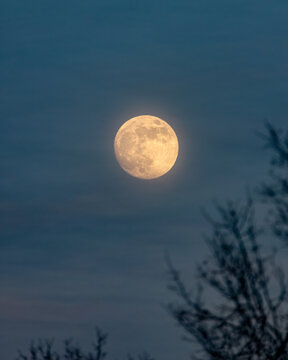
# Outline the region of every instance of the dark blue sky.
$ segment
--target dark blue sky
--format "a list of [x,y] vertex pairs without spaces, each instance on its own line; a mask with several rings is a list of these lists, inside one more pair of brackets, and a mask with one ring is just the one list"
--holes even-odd
[[[99,325],[110,334],[108,353],[118,356],[147,349],[160,360],[187,359],[192,347],[181,341],[181,331],[168,316],[162,306],[173,298],[166,288],[167,279],[163,253],[169,250],[177,266],[187,274],[193,273],[194,265],[207,253],[201,234],[205,229],[199,208],[211,205],[212,198],[241,198],[247,185],[255,186],[267,174],[268,158],[254,132],[262,129],[264,119],[268,119],[280,127],[288,124],[288,4],[286,0],[229,1],[200,0],[130,1],[126,0],[44,1],[2,0],[0,7],[1,36],[0,205],[0,359],[14,359],[17,348],[26,348],[31,338],[74,336],[87,345],[93,337],[93,325]],[[178,136],[180,145],[179,157],[174,167],[167,175],[152,181],[142,181],[125,174],[114,159],[113,140],[118,127],[129,118],[142,114],[151,114],[162,118],[172,125]]]

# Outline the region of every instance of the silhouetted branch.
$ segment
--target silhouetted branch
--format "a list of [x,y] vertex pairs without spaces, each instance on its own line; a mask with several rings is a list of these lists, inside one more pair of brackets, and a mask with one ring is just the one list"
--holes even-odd
[[280,238],[288,245],[288,131],[285,135],[280,130],[276,130],[269,122],[266,126],[266,132],[260,136],[265,140],[266,146],[273,151],[273,156],[271,162],[271,168],[270,175],[271,179],[270,183],[263,183],[260,190],[262,197],[267,203],[271,205],[271,217],[270,215],[272,229],[275,235]]
[[[261,233],[256,227],[254,217],[254,204],[250,198],[243,206],[230,202],[223,206],[217,205],[219,218],[215,219],[209,218],[209,222],[212,227],[212,234],[206,239],[212,256],[198,267],[198,276],[201,284],[213,294],[212,301],[203,302],[202,288],[192,297],[172,264],[168,262],[169,271],[172,282],[172,289],[180,300],[180,303],[168,305],[169,310],[172,315],[188,334],[201,345],[204,354],[208,355],[207,359],[231,360],[238,359],[272,359],[287,359],[288,353],[286,337],[288,332],[287,323],[287,318],[283,317],[284,309],[287,315],[286,298],[286,288],[283,275],[273,262],[273,257],[264,257],[261,252],[258,238]],[[272,296],[275,281],[278,285],[279,291],[276,296]]]

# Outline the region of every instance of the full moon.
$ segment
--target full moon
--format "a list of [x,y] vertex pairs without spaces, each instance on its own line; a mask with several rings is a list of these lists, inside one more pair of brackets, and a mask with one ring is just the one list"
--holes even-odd
[[177,158],[179,149],[177,136],[171,126],[163,120],[157,117],[149,115],[143,115],[132,118],[124,123],[119,129],[115,137],[114,144],[114,149],[117,160],[124,171],[135,177],[143,179],[152,179],[160,177],[169,171],[173,166]]

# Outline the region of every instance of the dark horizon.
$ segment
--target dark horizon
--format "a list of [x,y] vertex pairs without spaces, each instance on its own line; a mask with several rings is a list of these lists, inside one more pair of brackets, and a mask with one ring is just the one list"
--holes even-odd
[[[109,333],[108,352],[113,357],[147,350],[157,359],[183,359],[191,353],[191,345],[180,340],[183,333],[162,307],[172,298],[167,286],[167,271],[163,255],[168,251],[188,281],[196,265],[208,252],[202,237],[206,226],[201,214],[202,207],[210,207],[214,199],[242,199],[248,185],[253,188],[268,176],[269,156],[256,134],[267,119],[277,127],[287,128],[288,109],[287,28],[288,3],[284,1],[243,1],[239,2],[203,0],[181,1],[99,1],[41,2],[5,0],[0,4],[1,30],[2,118],[0,125],[1,166],[0,175],[1,220],[0,255],[0,355],[3,360],[15,359],[18,348],[27,348],[32,338],[53,337],[59,341],[71,336],[89,346],[96,325]],[[145,114],[156,115],[171,124],[178,137],[180,151],[175,166],[164,176],[151,181],[139,180],[128,175],[118,165],[113,152],[113,140],[119,126],[132,117]]]

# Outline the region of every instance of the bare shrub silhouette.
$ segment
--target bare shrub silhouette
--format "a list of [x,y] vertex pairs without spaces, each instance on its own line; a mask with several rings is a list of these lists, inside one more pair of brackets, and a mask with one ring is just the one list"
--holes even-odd
[[73,340],[69,339],[64,341],[64,349],[62,355],[54,349],[54,340],[40,340],[36,343],[32,342],[28,351],[28,354],[24,354],[21,350],[17,359],[18,360],[71,360],[104,360],[106,357],[106,351],[104,350],[107,338],[107,334],[96,328],[96,342],[92,344],[92,350],[88,352],[84,352],[79,345],[75,344]]
[[[219,360],[288,360],[288,318],[287,287],[282,269],[275,264],[275,254],[266,257],[260,243],[262,236],[267,236],[264,231],[256,226],[255,215],[256,207],[250,195],[244,204],[229,202],[224,205],[216,205],[217,217],[213,218],[206,214],[206,218],[211,228],[211,233],[206,239],[210,252],[210,257],[199,265],[197,269],[198,288],[194,293],[190,292],[168,257],[167,261],[171,280],[170,289],[176,293],[178,301],[168,305],[168,310],[184,330],[186,335],[186,339],[196,342],[199,346],[199,355],[191,357],[196,359]],[[262,186],[261,193],[272,206],[272,212],[269,213],[273,234],[287,241],[288,231],[288,138],[281,138],[281,134],[270,125],[267,125],[267,132],[264,136],[266,142],[276,155],[273,162],[272,183]],[[204,290],[209,291],[204,300]]]
[[[100,330],[101,329],[96,328],[96,339],[95,343],[92,343],[92,350],[87,352],[88,351],[83,351],[81,347],[72,340],[74,339],[68,339],[64,341],[64,347],[63,352],[56,351],[54,348],[54,340],[40,340],[37,342],[32,342],[26,354],[20,351],[17,360],[102,360],[106,359],[107,354],[105,350],[105,347],[107,340],[108,335]],[[128,354],[125,360],[155,360],[148,353],[144,352],[143,354],[136,357]]]

